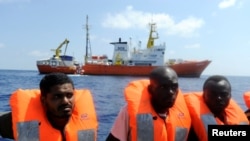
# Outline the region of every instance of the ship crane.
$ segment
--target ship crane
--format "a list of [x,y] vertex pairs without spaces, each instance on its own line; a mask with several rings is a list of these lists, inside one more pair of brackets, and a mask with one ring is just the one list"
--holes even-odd
[[[157,24],[153,23],[148,24],[150,25],[150,30],[147,46],[147,48],[151,48],[154,47],[154,43],[155,39],[158,39],[159,37],[157,32],[156,31],[156,25]],[[155,36],[152,35],[155,34]]]
[[61,49],[62,48],[64,44],[66,44],[65,53],[67,48],[69,41],[67,38],[56,48],[58,49],[52,49],[50,50],[55,51],[55,53],[54,57],[57,59],[61,58],[60,57]]

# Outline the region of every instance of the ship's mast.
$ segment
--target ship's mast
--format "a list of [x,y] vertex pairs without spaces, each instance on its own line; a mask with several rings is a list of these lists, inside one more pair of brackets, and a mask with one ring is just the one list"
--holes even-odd
[[[147,48],[152,48],[154,45],[154,40],[157,39],[158,39],[158,33],[156,31],[156,25],[157,24],[153,23],[148,24],[150,25],[150,30],[149,37],[147,45]],[[153,36],[154,32],[156,34],[157,35]]]
[[89,35],[89,31],[88,33],[89,29],[88,20],[88,14],[86,17],[86,23],[85,27],[86,31],[86,47],[85,62],[86,65],[88,58],[90,58],[92,53],[91,54],[91,49]]

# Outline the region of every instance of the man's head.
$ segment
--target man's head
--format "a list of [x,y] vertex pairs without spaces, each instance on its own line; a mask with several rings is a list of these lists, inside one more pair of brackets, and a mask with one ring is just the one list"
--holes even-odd
[[73,82],[66,74],[60,73],[52,73],[44,76],[40,82],[41,100],[42,103],[46,111],[49,116],[60,118],[67,118],[71,116],[73,107],[74,107],[74,86]]
[[149,76],[150,82],[149,87],[148,85],[148,90],[151,95],[151,101],[152,105],[156,111],[156,112],[161,113],[165,113],[170,108],[174,105],[177,96],[178,90],[178,77],[175,71],[172,69],[168,67],[157,67],[151,72]]
[[203,86],[203,97],[205,102],[210,110],[215,114],[219,114],[224,111],[224,109],[228,106],[231,96],[231,85],[227,78],[223,76],[219,75],[215,75],[210,77],[205,81],[205,82]]

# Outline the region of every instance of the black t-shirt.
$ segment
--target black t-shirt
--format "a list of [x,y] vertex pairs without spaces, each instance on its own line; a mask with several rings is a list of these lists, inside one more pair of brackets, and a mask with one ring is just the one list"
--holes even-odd
[[2,138],[7,138],[14,139],[13,135],[12,124],[12,114],[13,113],[10,112],[6,113],[0,116],[0,136],[4,137]]
[[191,127],[188,135],[187,141],[199,141],[199,140],[193,128],[194,127]]
[[247,109],[245,112],[245,114],[250,122],[250,109]]

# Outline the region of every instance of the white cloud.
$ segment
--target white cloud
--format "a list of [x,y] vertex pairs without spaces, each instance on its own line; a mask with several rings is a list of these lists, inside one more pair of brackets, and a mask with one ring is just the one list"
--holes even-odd
[[203,26],[205,22],[201,19],[193,18],[195,17],[191,17],[186,19],[185,19],[181,21],[180,22],[175,24],[171,27],[168,29],[170,34],[178,34],[183,37],[191,37],[195,35],[196,35],[196,31]]
[[178,35],[184,37],[189,37],[194,36],[197,30],[203,26],[205,22],[201,19],[193,17],[189,17],[180,21],[181,22],[176,22],[171,16],[165,13],[151,13],[140,11],[134,10],[132,6],[128,6],[125,10],[119,13],[114,14],[108,13],[106,18],[102,24],[104,27],[111,28],[117,28],[124,29],[133,28],[148,29],[147,25],[148,25],[149,22],[153,22],[157,23],[157,28],[161,29],[165,29],[165,33],[171,35]]
[[236,4],[236,0],[223,0],[223,1],[219,3],[218,7],[221,9],[223,9],[231,7],[235,5]]
[[107,13],[107,17],[105,20],[102,24],[104,27],[115,28],[127,29],[130,28],[145,28],[147,23],[149,23],[152,17],[152,14],[150,13],[146,13],[139,11],[134,10],[132,6],[129,6],[125,9],[126,10],[116,14]]

